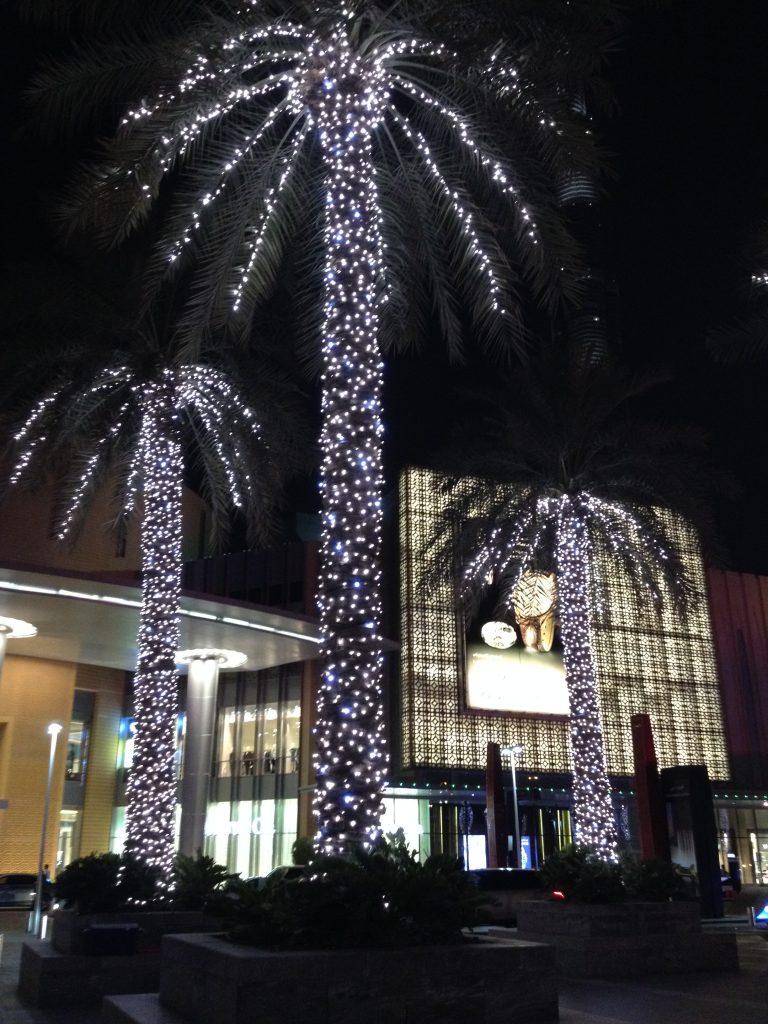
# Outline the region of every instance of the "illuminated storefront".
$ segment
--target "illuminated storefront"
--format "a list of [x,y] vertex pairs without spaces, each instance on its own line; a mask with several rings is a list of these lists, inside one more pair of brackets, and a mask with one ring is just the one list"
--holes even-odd
[[302,667],[300,663],[256,673],[238,672],[222,677],[217,721],[213,791],[206,821],[206,852],[231,870],[247,878],[265,874],[274,866],[291,862],[291,848],[297,836],[299,783],[300,773]]

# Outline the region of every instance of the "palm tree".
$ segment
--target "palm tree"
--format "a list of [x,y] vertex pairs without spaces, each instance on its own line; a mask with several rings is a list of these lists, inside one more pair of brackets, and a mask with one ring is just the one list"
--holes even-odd
[[152,332],[137,335],[130,351],[113,350],[105,360],[103,351],[69,351],[59,382],[40,399],[15,435],[15,462],[8,481],[12,485],[45,473],[53,464],[64,476],[54,517],[57,539],[75,541],[89,499],[108,472],[116,483],[117,524],[122,526],[140,499],[142,597],[138,641],[138,663],[134,680],[135,748],[127,795],[127,850],[159,869],[160,876],[168,881],[173,860],[176,789],[174,758],[177,711],[177,659],[182,569],[182,493],[188,447],[196,450],[204,491],[218,521],[232,507],[244,514],[254,536],[260,534],[279,479],[275,456],[261,430],[259,419],[230,374],[210,363],[188,364],[172,359],[172,346],[160,344]]
[[665,511],[672,509],[689,517],[702,515],[701,436],[694,430],[628,416],[628,404],[662,379],[658,374],[635,377],[605,365],[586,367],[578,354],[551,350],[507,385],[499,396],[484,396],[480,428],[462,432],[472,437],[472,451],[454,453],[442,465],[455,473],[436,485],[449,495],[446,515],[434,547],[443,552],[437,573],[455,578],[458,536],[460,601],[469,613],[490,584],[499,588],[497,618],[511,618],[516,588],[530,570],[556,573],[561,640],[570,709],[570,738],[573,766],[574,838],[608,860],[616,859],[616,834],[602,733],[591,636],[595,592],[600,589],[603,557],[617,559],[641,598],[659,610],[665,599],[683,605],[695,597]]
[[466,4],[446,12],[443,0],[220,0],[209,14],[190,3],[187,20],[171,40],[125,30],[114,45],[86,48],[76,60],[45,73],[37,83],[50,113],[64,120],[83,115],[84,85],[97,97],[120,95],[109,69],[130,81],[135,99],[102,161],[71,199],[81,222],[110,244],[121,240],[146,219],[156,199],[168,217],[158,256],[158,282],[171,270],[189,277],[193,296],[182,324],[183,337],[193,347],[208,327],[234,315],[243,325],[271,291],[292,253],[298,288],[293,308],[307,313],[303,334],[320,335],[322,358],[322,567],[319,598],[324,664],[316,732],[318,843],[328,853],[367,843],[377,834],[387,762],[383,739],[381,602],[382,456],[382,351],[394,340],[404,346],[436,323],[453,353],[460,353],[469,324],[485,344],[507,351],[524,337],[516,293],[524,280],[548,303],[569,292],[574,250],[551,203],[551,187],[593,156],[587,127],[571,112],[563,86],[564,66],[577,64],[574,43],[552,33],[527,0],[519,0],[520,22],[504,43],[480,46],[498,33],[496,4]]

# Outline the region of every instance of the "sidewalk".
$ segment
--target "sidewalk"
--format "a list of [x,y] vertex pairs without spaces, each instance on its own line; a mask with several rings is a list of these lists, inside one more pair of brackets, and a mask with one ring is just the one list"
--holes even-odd
[[[768,1024],[768,942],[744,928],[743,920],[718,922],[717,928],[734,928],[737,932],[741,971],[737,974],[664,975],[640,980],[606,981],[562,979],[560,990],[560,1024]],[[16,992],[21,946],[27,935],[19,928],[5,928],[1,914],[0,923],[4,936],[2,958],[0,962],[0,1024],[102,1024],[99,1008],[35,1009],[20,1003]],[[260,1024],[255,1014],[253,1024]]]

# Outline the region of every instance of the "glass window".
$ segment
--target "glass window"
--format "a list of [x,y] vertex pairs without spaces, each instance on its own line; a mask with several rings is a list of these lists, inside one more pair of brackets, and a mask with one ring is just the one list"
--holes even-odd
[[57,874],[79,855],[79,818],[80,812],[77,810],[65,809],[61,811],[59,830],[59,836],[57,848],[56,868]]
[[301,716],[300,705],[295,701],[270,701],[259,705],[249,705],[240,710],[224,709],[219,713],[217,757],[219,777],[247,776],[296,773],[299,767],[300,724]]
[[214,803],[209,805],[206,821],[206,853],[219,863],[226,865],[229,871],[238,873],[244,878],[266,875],[274,866],[291,863],[291,849],[296,837],[298,803],[296,799],[271,800],[273,799]]
[[[116,766],[118,770],[123,769],[128,770],[132,767],[135,732],[135,721],[132,717],[122,718],[120,723],[117,760]],[[177,778],[181,777],[183,770],[183,761],[186,730],[186,714],[182,712],[177,716],[176,745],[174,759]]]
[[67,746],[65,776],[68,781],[84,782],[87,763],[89,732],[89,724],[83,721],[73,720],[70,725],[67,741]]

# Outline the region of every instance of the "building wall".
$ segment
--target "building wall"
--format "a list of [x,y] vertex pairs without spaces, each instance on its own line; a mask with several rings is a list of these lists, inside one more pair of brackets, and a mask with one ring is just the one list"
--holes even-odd
[[[463,626],[457,614],[454,588],[448,580],[426,592],[422,576],[434,555],[428,551],[443,500],[434,486],[435,475],[423,469],[410,469],[402,476],[400,510],[401,575],[401,768],[483,769],[489,740],[504,745],[523,743],[522,769],[565,774],[571,770],[567,717],[467,710],[463,658]],[[706,763],[713,779],[730,777],[710,616],[704,600],[683,616],[668,608],[660,618],[637,598],[624,572],[604,554],[594,575],[604,584],[593,612],[592,637],[609,772],[618,776],[633,774],[630,716],[641,711],[651,715],[660,766]],[[694,584],[704,591],[703,566],[695,534],[680,520],[669,517],[667,522],[683,550]]]
[[736,785],[760,790],[768,787],[768,636],[768,578],[720,570],[709,570],[707,578],[723,702],[725,726],[732,767],[731,779]]
[[63,662],[52,662],[7,654],[0,680],[0,797],[8,801],[7,809],[0,810],[0,871],[35,872],[37,868],[47,777],[50,743],[47,727],[53,720],[62,723],[65,731],[59,736],[52,785],[49,823],[44,861],[52,865],[56,862],[58,827],[63,795],[66,745],[62,740],[70,720],[77,670],[75,665]]
[[[0,506],[0,562],[38,568],[50,573],[57,569],[112,577],[124,575],[134,578],[140,566],[139,521],[135,515],[129,524],[124,547],[119,552],[117,536],[112,528],[116,513],[111,497],[111,490],[108,483],[94,496],[74,548],[62,544],[51,536],[52,516],[56,492],[51,488],[33,492],[12,489]],[[199,558],[205,552],[204,525],[205,506],[197,495],[185,488],[183,499],[184,529],[184,558]]]

